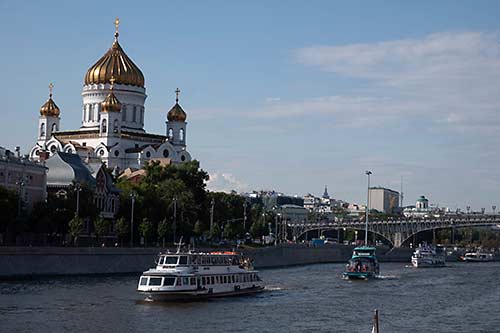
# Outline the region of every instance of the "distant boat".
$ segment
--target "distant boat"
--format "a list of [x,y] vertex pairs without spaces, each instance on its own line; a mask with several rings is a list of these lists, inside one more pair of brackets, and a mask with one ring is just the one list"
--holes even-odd
[[462,258],[463,261],[468,262],[489,262],[494,260],[493,255],[492,253],[483,252],[479,250],[478,251],[472,252],[467,252]]
[[373,247],[363,246],[361,247],[356,247],[353,251],[352,257],[351,258],[346,266],[346,269],[343,273],[344,278],[351,279],[367,279],[376,277],[379,273],[379,264],[375,253],[377,248]]
[[413,266],[418,268],[419,267],[445,267],[445,253],[443,247],[439,246],[436,247],[425,243],[423,243],[416,249],[412,256],[411,261]]

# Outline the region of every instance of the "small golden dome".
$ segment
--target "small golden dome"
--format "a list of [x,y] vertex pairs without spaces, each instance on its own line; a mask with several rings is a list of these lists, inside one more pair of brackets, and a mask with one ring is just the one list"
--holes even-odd
[[60,113],[60,110],[53,100],[52,97],[52,90],[53,86],[52,82],[49,86],[50,91],[49,96],[49,98],[46,103],[44,103],[40,109],[40,115],[45,116],[52,116],[59,117]]
[[176,101],[175,105],[171,108],[167,115],[167,120],[170,121],[176,121],[185,122],[187,117],[186,113],[178,103],[179,101],[179,95],[180,91],[178,87],[175,92],[176,94]]
[[104,112],[120,112],[122,107],[122,105],[113,93],[113,87],[115,80],[113,76],[111,79],[111,90],[110,92],[106,98],[101,104],[101,111]]
[[176,103],[167,114],[167,120],[170,121],[178,121],[182,122],[186,121],[187,116],[183,109],[182,108],[178,103]]
[[[102,58],[99,59],[87,72],[84,79],[85,85],[94,84],[103,84],[110,83],[111,76],[115,78],[117,84],[131,85],[135,86],[144,87],[145,82],[144,77],[141,71],[125,53],[118,42],[118,31],[116,30],[115,35],[115,39],[111,47]],[[115,23],[118,29],[118,27],[116,21]]]

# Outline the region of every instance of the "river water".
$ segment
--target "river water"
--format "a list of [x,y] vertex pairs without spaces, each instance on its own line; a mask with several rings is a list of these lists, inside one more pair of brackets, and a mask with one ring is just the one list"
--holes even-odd
[[20,281],[0,282],[0,332],[54,332],[65,331],[134,332],[333,332],[371,332],[373,309],[379,309],[381,332],[500,332],[500,262],[490,263],[449,263],[446,268],[414,269],[402,263],[381,263],[382,279],[352,282],[341,279],[343,264],[325,264],[261,270],[261,276],[268,285],[268,291],[258,295],[185,303],[169,303],[165,304],[145,303],[135,291],[138,275],[123,276],[46,278],[35,281]]

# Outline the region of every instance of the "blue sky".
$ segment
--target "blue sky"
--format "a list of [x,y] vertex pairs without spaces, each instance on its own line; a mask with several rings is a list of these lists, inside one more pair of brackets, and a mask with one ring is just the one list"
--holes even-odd
[[165,133],[165,114],[173,104],[175,87],[181,88],[181,103],[188,114],[187,140],[190,152],[212,176],[211,189],[274,189],[291,194],[321,193],[325,184],[334,198],[364,203],[366,182],[365,169],[373,170],[373,184],[399,189],[401,176],[404,181],[405,203],[413,203],[419,195],[427,195],[432,203],[455,208],[470,205],[475,209],[500,205],[499,145],[500,141],[500,26],[498,1],[255,1],[248,2],[220,1],[105,2],[101,1],[70,2],[0,1],[0,44],[2,119],[0,126],[0,146],[13,147],[19,144],[26,153],[35,141],[39,108],[47,98],[49,82],[55,82],[54,98],[61,110],[62,129],[75,129],[80,127],[83,77],[86,71],[110,46],[113,40],[114,17],[120,17],[120,44],[145,74],[148,98],[146,104],[146,130],[155,133]]

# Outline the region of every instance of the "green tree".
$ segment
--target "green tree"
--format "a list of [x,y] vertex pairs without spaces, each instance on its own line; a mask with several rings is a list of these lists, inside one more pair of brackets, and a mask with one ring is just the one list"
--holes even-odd
[[163,241],[162,242],[162,246],[165,247],[165,240],[167,236],[170,231],[170,226],[166,219],[164,219],[158,223],[157,233],[158,235],[159,240]]
[[237,228],[236,224],[230,223],[226,223],[224,229],[223,233],[225,239],[233,240],[236,239],[237,236],[239,232],[238,227]]
[[73,240],[73,242],[75,246],[77,245],[77,241],[79,236],[83,230],[83,225],[84,227],[83,221],[81,218],[75,215],[69,222],[69,232]]
[[103,217],[98,217],[94,222],[94,231],[96,235],[97,240],[98,244],[100,242],[100,238],[108,233],[111,223],[111,221],[107,219],[101,218]]
[[201,221],[197,220],[194,226],[194,227],[193,231],[195,235],[196,236],[198,237],[202,235],[203,233],[203,227]]
[[119,238],[122,246],[123,246],[123,242],[130,238],[130,231],[129,222],[127,221],[122,217],[121,217],[116,220],[117,233]]
[[216,223],[214,223],[210,231],[209,232],[209,237],[211,241],[217,240],[220,238],[221,232],[219,225]]
[[0,186],[0,211],[2,215],[0,219],[0,232],[5,232],[8,225],[15,222],[18,209],[18,196],[16,192],[8,189],[6,187]]
[[139,226],[139,231],[142,237],[144,237],[145,246],[147,246],[149,240],[153,239],[154,235],[154,226],[152,222],[147,218],[143,218]]
[[265,222],[264,222],[261,220],[256,220],[258,221],[254,221],[250,229],[250,234],[255,238],[260,238],[263,236],[267,235],[269,232],[268,227]]

